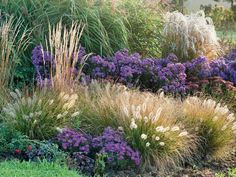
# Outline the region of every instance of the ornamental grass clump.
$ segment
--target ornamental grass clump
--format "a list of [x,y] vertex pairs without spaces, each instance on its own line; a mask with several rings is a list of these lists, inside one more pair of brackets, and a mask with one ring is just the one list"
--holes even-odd
[[177,115],[179,102],[167,97],[163,96],[163,94],[156,95],[146,92],[142,92],[135,90],[129,90],[123,86],[110,85],[100,86],[94,83],[88,91],[87,103],[83,104],[85,105],[80,117],[82,126],[92,133],[101,132],[105,127],[110,126],[118,128],[124,132],[124,136],[131,145],[141,153],[142,157],[142,164],[144,168],[146,167],[153,166],[159,170],[164,171],[168,169],[179,165],[187,159],[191,160],[191,155],[196,145],[195,138],[190,133],[189,134],[181,124],[177,123]]
[[[1,19],[0,24],[0,52],[1,50],[0,57],[0,99],[0,107],[3,105],[7,98],[7,90],[10,86],[12,82],[14,69],[16,62],[17,64],[18,54],[24,50],[28,44],[28,32],[23,28],[22,24],[20,20],[15,20],[12,16],[4,20],[2,19]],[[24,29],[21,34],[20,32],[20,28]],[[1,18],[1,14],[0,13],[0,18]]]
[[83,31],[84,26],[82,24],[78,24],[74,22],[71,25],[70,30],[63,26],[61,20],[57,25],[53,26],[54,27],[49,26],[49,34],[48,39],[46,43],[48,51],[50,51],[51,55],[52,65],[53,65],[50,69],[50,73],[51,85],[57,89],[62,90],[67,90],[72,88],[81,76],[82,69],[88,56],[88,54],[79,59],[80,48],[79,42]]
[[199,139],[200,145],[200,152],[203,158],[207,156],[211,159],[218,159],[216,160],[223,159],[229,157],[233,149],[235,149],[236,137],[236,123],[234,114],[230,112],[228,108],[213,100],[207,99],[203,100],[197,97],[188,97],[183,103],[183,117],[182,121],[185,122],[188,127],[194,132],[195,132]]
[[4,107],[0,116],[1,120],[5,122],[8,126],[24,135],[26,135],[31,139],[47,139],[52,137],[56,132],[58,128],[65,127],[71,125],[72,119],[78,116],[79,112],[75,108],[75,103],[78,97],[78,94],[69,93],[67,94],[63,92],[59,93],[54,91],[46,90],[35,91],[32,96],[22,95],[17,89],[16,92],[11,92],[12,100]]
[[166,55],[172,52],[178,56],[182,61],[187,61],[202,55],[206,56],[207,58],[211,60],[215,58],[220,54],[221,54],[221,50],[216,33],[215,28],[212,21],[209,17],[205,17],[204,11],[200,11],[195,14],[187,15],[186,16],[179,12],[168,12],[165,17],[164,31],[164,35],[166,39],[163,48],[163,54]]

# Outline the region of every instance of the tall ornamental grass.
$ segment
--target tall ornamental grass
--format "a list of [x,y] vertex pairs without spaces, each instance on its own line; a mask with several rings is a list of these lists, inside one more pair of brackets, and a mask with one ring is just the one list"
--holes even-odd
[[12,82],[15,66],[19,59],[19,54],[24,51],[28,44],[29,35],[28,37],[29,32],[22,26],[22,22],[19,20],[17,20],[11,16],[0,22],[0,52],[1,50],[0,57],[0,108],[3,104],[5,100],[6,101],[7,94],[7,90],[10,86]]
[[190,60],[197,57],[201,55],[205,56],[211,60],[217,57],[221,52],[221,48],[219,44],[214,25],[211,19],[205,16],[204,11],[200,11],[195,14],[185,15],[179,12],[169,12],[165,15],[164,32],[165,41],[163,47],[163,54],[166,55],[171,52],[175,54],[183,61]]
[[56,0],[44,1],[46,0],[18,0],[20,1],[10,0],[6,1],[2,0],[0,7],[3,13],[10,14],[15,14],[15,15],[23,18],[23,24],[28,28],[33,29],[34,44],[39,44],[43,40],[45,35],[47,35],[48,31],[48,23],[55,25],[55,24],[59,22],[62,17],[63,21],[63,25],[70,25],[72,21],[80,21],[86,24],[83,35],[81,41],[82,45],[89,51],[87,52],[92,52],[103,55],[110,55],[114,52],[122,48],[127,47],[127,30],[124,24],[124,16],[122,16],[104,3],[97,1],[93,0],[89,1],[85,0],[70,0],[72,1],[64,0],[60,1]]
[[[51,77],[51,81],[52,87],[59,90],[68,89],[72,89],[81,76],[82,69],[85,63],[87,58],[90,55],[86,55],[78,62],[78,57],[80,50],[80,46],[79,42],[83,31],[84,26],[76,23],[72,23],[69,29],[62,25],[62,20],[57,25],[53,26],[54,27],[49,26],[49,35],[47,43],[47,47],[51,54],[53,54],[53,65],[50,69]],[[76,67],[78,74],[75,75],[73,71]]]
[[171,168],[173,168],[183,163],[186,159],[191,160],[191,154],[195,148],[197,143],[194,136],[193,136],[186,131],[183,125],[177,122],[176,115],[178,111],[178,102],[171,98],[164,97],[163,94],[157,95],[145,92],[132,91],[123,86],[114,86],[110,85],[100,86],[96,84],[92,84],[92,86],[87,90],[86,99],[78,99],[82,108],[80,117],[81,125],[87,132],[96,133],[102,132],[105,127],[110,126],[117,128],[124,132],[125,137],[130,144],[141,153],[143,162],[143,168],[153,166],[162,171],[166,171]]

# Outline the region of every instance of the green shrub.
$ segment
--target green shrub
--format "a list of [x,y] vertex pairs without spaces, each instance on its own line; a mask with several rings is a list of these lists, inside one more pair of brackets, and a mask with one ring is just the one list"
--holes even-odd
[[23,96],[18,90],[15,92],[11,92],[13,100],[4,107],[1,115],[1,120],[14,130],[18,131],[24,135],[26,135],[31,139],[47,139],[52,137],[56,132],[58,128],[63,128],[70,125],[73,117],[77,116],[78,112],[74,108],[75,102],[78,97],[77,94],[67,94],[63,92],[59,93],[55,91],[45,90],[35,91],[32,96]]
[[0,152],[5,152],[12,153],[17,148],[21,149],[25,148],[32,143],[30,141],[26,136],[20,134],[20,133],[8,127],[6,124],[2,123],[0,125]]
[[0,162],[0,176],[3,177],[33,177],[31,176],[38,177],[63,177],[67,176],[72,177],[82,177],[82,176],[77,174],[77,172],[68,170],[68,168],[61,166],[57,164],[49,163],[45,161],[44,161],[40,163],[27,162],[11,161]]
[[21,134],[21,133],[14,130],[4,124],[0,124],[0,153],[4,155],[2,156],[7,159],[9,158],[13,158],[14,157],[23,160],[28,160],[37,162],[43,160],[47,160],[45,161],[52,162],[65,163],[66,161],[66,155],[63,151],[59,150],[58,145],[55,144],[50,141],[44,141],[32,140],[30,139],[26,136]]
[[210,17],[211,17],[217,29],[224,29],[230,26],[234,23],[234,12],[233,10],[229,8],[225,8],[224,6],[217,6],[217,5],[213,7],[211,6],[202,6],[201,9],[204,10],[205,14]]
[[186,123],[184,124],[191,129],[193,133],[195,132],[199,138],[200,145],[200,155],[203,157],[209,156],[211,160],[212,159],[217,159],[217,160],[226,158],[230,157],[232,151],[235,149],[236,139],[235,132],[236,134],[236,123],[235,118],[233,113],[228,110],[227,106],[223,106],[219,103],[210,99],[203,100],[197,97],[189,97],[184,101],[182,111],[183,109],[183,113],[181,121]]

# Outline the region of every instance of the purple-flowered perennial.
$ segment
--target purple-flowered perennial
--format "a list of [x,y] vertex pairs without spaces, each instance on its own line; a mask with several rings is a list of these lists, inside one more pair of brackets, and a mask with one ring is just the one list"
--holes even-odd
[[84,154],[88,154],[90,151],[90,141],[91,141],[89,136],[85,136],[84,134],[76,132],[72,130],[68,129],[64,129],[63,131],[56,136],[56,139],[62,149],[66,151],[73,152],[80,152]]
[[[171,54],[167,57],[162,59],[150,58],[142,59],[140,55],[136,53],[129,55],[128,50],[125,49],[117,52],[111,57],[92,56],[88,59],[81,76],[81,82],[85,84],[90,82],[93,79],[99,79],[112,80],[116,82],[122,83],[129,87],[133,87],[137,86],[141,89],[147,89],[152,91],[156,91],[162,88],[165,92],[177,94],[186,94],[190,88],[189,85],[189,81],[192,78],[198,78],[200,81],[208,78],[217,76],[236,85],[236,53],[233,53],[212,61],[208,61],[206,57],[200,57],[184,63],[178,63],[178,59],[175,55]],[[45,82],[45,78],[47,78],[47,82],[50,82],[49,68],[53,67],[53,56],[47,52],[42,50],[42,46],[36,46],[33,52],[32,60],[35,66],[37,79],[39,84],[42,85],[41,81]],[[81,58],[86,54],[85,49],[81,48],[78,58],[78,63],[75,68],[70,70],[76,75]]]
[[109,127],[107,127],[104,131],[102,135],[97,137],[93,139],[92,143],[92,147],[95,149],[97,149],[100,154],[103,154],[108,155],[107,161],[108,160],[110,164],[116,165],[117,160],[118,161],[130,159],[132,161],[138,166],[141,162],[140,155],[138,151],[134,151],[127,143],[124,139],[122,133],[113,129]]
[[134,151],[127,143],[123,137],[123,134],[109,127],[104,130],[103,135],[96,137],[92,138],[92,136],[69,129],[65,129],[57,135],[55,139],[59,145],[59,147],[65,151],[70,153],[70,157],[76,162],[79,169],[81,170],[90,171],[94,167],[95,163],[96,154],[100,154],[106,156],[106,162],[112,167],[118,167],[119,162],[128,162],[126,163],[133,162],[130,164],[140,165],[141,161],[140,155],[138,151]]

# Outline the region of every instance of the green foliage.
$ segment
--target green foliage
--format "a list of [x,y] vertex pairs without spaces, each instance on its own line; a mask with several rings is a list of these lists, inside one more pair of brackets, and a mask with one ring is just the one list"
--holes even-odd
[[39,142],[31,140],[26,136],[21,134],[20,132],[15,131],[15,130],[10,128],[10,127],[3,123],[1,123],[0,126],[0,152],[11,153],[13,153],[16,149],[25,150],[26,150],[27,145],[28,146],[36,143],[40,143]]
[[146,1],[142,0],[139,1],[135,0],[122,0],[119,8],[123,11],[127,17],[126,25],[130,32],[129,35],[129,47],[132,52],[138,52],[144,57],[159,57],[161,54],[162,35],[163,25],[163,11],[157,2],[151,2],[147,3]]
[[[14,154],[17,149],[21,152],[18,156],[20,158],[24,158],[24,156],[20,156],[25,154],[26,152],[29,159],[29,160],[34,161],[46,160],[50,162],[57,162],[64,163],[65,161],[65,157],[66,157],[65,153],[59,150],[57,145],[47,141],[30,140],[27,136],[21,134],[21,133],[14,130],[4,124],[0,124],[0,151],[1,153]],[[27,148],[31,148],[30,150]]]
[[77,98],[77,94],[67,94],[63,92],[59,93],[55,91],[45,90],[35,91],[32,96],[23,96],[18,90],[15,92],[11,92],[13,100],[8,104],[3,109],[1,116],[1,120],[14,130],[18,131],[24,135],[26,135],[31,139],[46,139],[50,138],[56,134],[58,128],[63,128],[70,125],[72,120],[79,112],[75,112],[74,105]]
[[11,161],[0,162],[0,177],[9,177],[13,176],[16,177],[33,177],[31,176],[38,177],[63,177],[67,176],[72,177],[82,177],[82,176],[77,174],[77,172],[68,170],[68,168],[61,166],[57,164],[51,163],[44,161],[40,163],[27,162]]
[[108,7],[102,4],[92,2],[91,4],[85,0],[74,0],[70,1],[66,0],[61,1],[55,0],[21,0],[17,1],[13,0],[0,0],[0,7],[2,14],[2,19],[5,19],[10,13],[21,19],[23,28],[22,26],[19,33],[26,29],[32,31],[30,45],[24,53],[19,56],[14,79],[15,83],[18,88],[33,82],[34,69],[31,60],[31,50],[37,45],[44,42],[45,37],[48,33],[48,24],[54,25],[62,19],[64,25],[70,25],[72,21],[78,21],[84,23],[85,27],[81,41],[82,45],[86,48],[87,52],[92,52],[103,55],[111,55],[116,51],[123,48],[128,48],[128,31],[124,24],[124,17],[113,11]]
[[103,176],[105,172],[106,166],[106,161],[105,163],[107,156],[108,155],[102,154],[96,154],[95,169],[95,176]]
[[227,173],[226,175],[223,173],[218,173],[217,172],[216,177],[235,177],[236,175],[236,168],[232,168],[234,169],[230,169]]
[[201,9],[204,10],[206,15],[212,18],[214,24],[218,30],[221,30],[226,28],[230,26],[234,23],[234,13],[232,9],[227,8],[227,9],[222,6],[216,6],[212,7],[210,4],[209,6],[201,6]]

